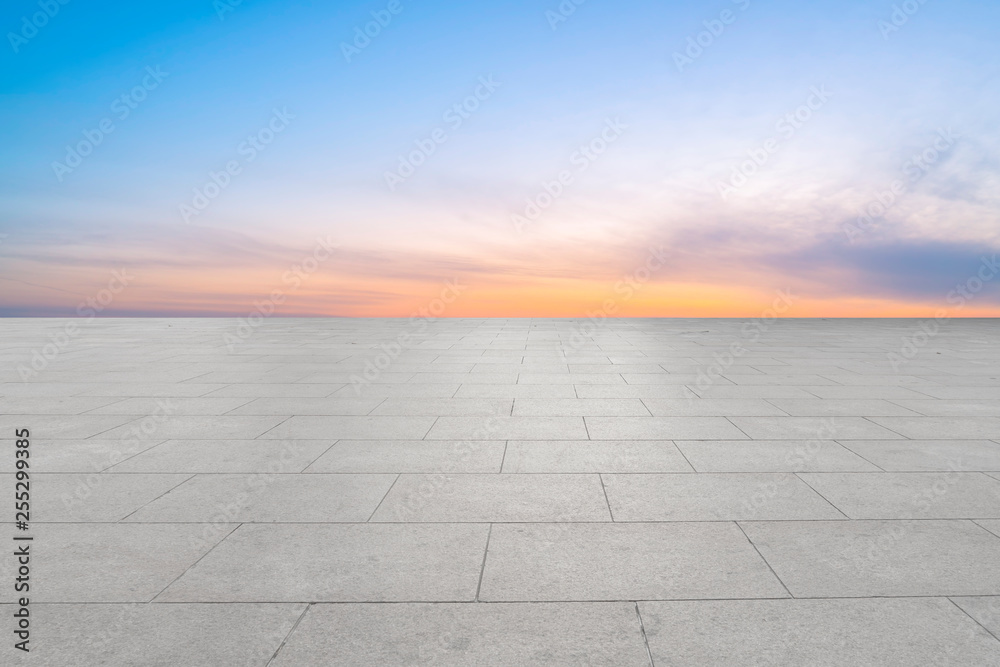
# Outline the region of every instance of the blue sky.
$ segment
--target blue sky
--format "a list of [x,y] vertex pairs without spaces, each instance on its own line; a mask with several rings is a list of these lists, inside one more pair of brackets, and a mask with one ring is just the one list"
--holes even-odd
[[[238,314],[319,237],[335,236],[343,252],[288,303],[288,314],[403,315],[435,294],[450,275],[470,276],[473,285],[453,314],[580,314],[654,245],[669,248],[673,258],[630,314],[754,314],[776,289],[794,287],[802,294],[801,314],[919,314],[931,312],[999,246],[997,148],[1000,4],[938,1],[888,2],[584,2],[555,24],[560,2],[468,3],[400,0],[391,14],[388,2],[243,2],[225,11],[209,0],[156,4],[69,1],[26,41],[11,38],[40,8],[39,3],[16,0],[0,11],[6,41],[0,50],[3,141],[0,148],[1,313],[54,314],[74,311],[79,297],[101,287],[112,269],[130,265],[142,274],[108,313]],[[385,175],[440,127],[446,139],[396,189],[387,188]],[[59,175],[53,165],[105,120],[115,127],[73,171]],[[896,180],[906,186],[874,224],[853,236],[844,230]],[[240,170],[202,212],[183,216],[212,177],[235,159]],[[511,225],[562,171],[573,181],[524,228]],[[348,63],[341,46],[373,20],[372,11],[392,18]],[[572,156],[599,137],[609,120],[625,129],[582,169]],[[240,147],[269,124],[276,111],[288,120],[251,162]],[[455,128],[444,114],[472,98],[483,77],[498,83]],[[957,137],[909,178],[903,165],[932,146],[942,130]],[[763,150],[767,158],[725,199],[720,195],[741,165]],[[122,102],[153,70],[163,78],[121,119]],[[999,293],[990,282],[966,311],[988,315]],[[676,59],[699,35],[705,47],[679,70]],[[797,109],[804,120],[778,125]]]

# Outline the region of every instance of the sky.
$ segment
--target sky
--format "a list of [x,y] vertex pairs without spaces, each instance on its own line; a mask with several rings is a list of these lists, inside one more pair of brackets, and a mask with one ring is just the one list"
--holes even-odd
[[0,316],[232,316],[236,315],[407,317],[423,312],[449,317],[757,317],[780,300],[788,317],[955,317],[1000,315],[1000,28],[1000,4],[992,0],[714,0],[694,2],[515,0],[495,3],[419,0],[348,2],[188,0],[160,3],[9,0],[0,14]]

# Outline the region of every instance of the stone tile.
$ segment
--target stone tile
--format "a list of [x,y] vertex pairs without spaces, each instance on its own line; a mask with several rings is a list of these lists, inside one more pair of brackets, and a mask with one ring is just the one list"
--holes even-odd
[[133,514],[127,521],[192,523],[221,521],[270,523],[327,522],[367,522],[397,477],[392,474],[322,474],[310,475],[257,473],[249,475],[198,475]]
[[306,469],[306,473],[362,473],[430,473],[439,472],[494,473],[499,472],[504,457],[505,441],[359,440],[341,440]]
[[954,597],[950,599],[959,607],[996,637],[1000,637],[1000,596],[981,596],[979,597]]
[[693,472],[692,468],[671,441],[522,441],[512,440],[507,443],[503,464],[503,473],[570,473],[661,472]]
[[802,473],[801,478],[852,519],[957,519],[1000,518],[1000,481],[976,472],[948,472],[848,473]]
[[602,476],[613,517],[616,522],[659,521],[701,521],[843,519],[844,515],[794,475],[789,473],[647,474],[607,474]]
[[480,398],[476,399],[442,398],[388,398],[372,411],[371,415],[422,415],[426,416],[497,415],[511,415],[513,399],[496,399]]
[[993,565],[1000,559],[1000,541],[969,520],[914,520],[910,521],[813,521],[743,522],[741,526],[774,571],[795,597],[839,597],[991,595],[1000,593],[1000,570]]
[[266,664],[281,644],[305,609],[305,604],[42,604],[30,609],[34,618],[29,664],[59,667],[67,665],[182,665]]
[[68,396],[47,396],[43,395],[26,397],[14,396],[4,396],[0,395],[0,414],[35,415],[77,415],[118,402],[121,399],[109,397]]
[[534,522],[557,521],[611,521],[599,475],[594,474],[539,474],[523,475],[471,474],[443,475],[404,475],[400,476],[373,516],[371,521],[406,522]]
[[517,416],[650,416],[650,413],[639,399],[589,399],[527,398],[514,400],[512,415]]
[[[64,523],[60,524],[33,524],[30,533],[34,537],[31,561],[31,602],[149,602],[229,533],[236,525],[219,524],[208,531],[197,525],[163,524]],[[6,582],[14,579],[14,558],[4,558],[0,563],[0,574]],[[15,594],[12,588],[5,587],[0,602],[12,602]]]
[[639,606],[650,651],[656,664],[683,665],[843,665],[992,664],[1000,660],[1000,643],[947,601],[939,598],[909,598],[903,599],[783,600],[751,600],[640,602]]
[[455,604],[314,604],[272,663],[275,667],[312,664],[395,665],[596,665],[645,667],[649,662],[633,602],[595,603]]
[[234,409],[227,414],[235,416],[241,415],[250,416],[362,416],[370,413],[384,401],[380,398],[308,397],[284,397],[280,398],[257,398]]
[[968,416],[977,417],[1000,417],[1000,400],[979,400],[975,399],[955,400],[929,399],[923,400],[901,399],[894,402],[923,416],[962,417]]
[[437,419],[427,436],[428,440],[469,439],[473,440],[544,439],[561,440],[588,439],[587,430],[581,417],[538,417],[502,416],[484,419],[480,417],[442,417]]
[[[32,439],[31,456],[31,471],[39,473],[60,472],[83,472],[88,473],[99,472],[109,468],[116,463],[147,450],[163,441],[161,440],[119,439],[111,440],[95,439],[77,440],[50,440]],[[0,461],[0,472],[14,472],[16,467],[12,456]]]
[[241,383],[221,386],[208,393],[204,394],[205,397],[244,397],[252,399],[267,399],[325,397],[342,387],[344,383],[336,383],[331,385],[317,384],[273,383]]
[[[90,473],[32,474],[29,483],[32,522],[116,522],[184,482],[190,475],[177,474],[161,475],[116,475],[94,472]],[[0,490],[5,498],[14,498],[16,478],[11,474],[0,475]]]
[[561,384],[578,385],[623,385],[627,383],[619,373],[592,373],[588,374],[580,373],[536,373],[522,372],[517,375],[517,384],[532,385],[557,385]]
[[846,446],[869,461],[888,471],[912,471],[981,470],[987,471],[1000,470],[1000,444],[989,440],[878,440],[874,441],[860,440],[846,441]]
[[282,441],[260,440],[171,440],[149,449],[111,468],[112,473],[135,472],[233,473],[283,473],[300,472],[330,447],[333,441],[321,440],[294,440]]
[[789,415],[799,417],[845,416],[849,417],[888,416],[918,416],[918,413],[900,406],[895,403],[879,399],[816,399],[770,399],[770,403],[776,406]]
[[718,400],[729,399],[749,400],[756,399],[787,398],[811,398],[815,396],[810,391],[811,387],[801,387],[780,385],[734,385],[727,382],[723,383],[717,381],[710,386],[702,387],[695,383],[691,383],[691,392],[704,398],[709,398]]
[[597,524],[564,523],[560,524],[497,524],[493,526],[479,599],[487,601],[577,601],[767,597],[786,597],[787,593],[736,525],[729,523],[699,523]]
[[118,428],[135,420],[135,416],[75,415],[63,415],[55,419],[44,416],[31,417],[5,415],[0,417],[0,432],[13,433],[15,429],[29,429],[32,442],[40,442],[46,440],[76,440],[90,438],[100,435],[102,439],[115,439],[119,437],[116,433]]
[[808,393],[820,399],[839,400],[859,400],[863,399],[882,400],[889,400],[894,402],[898,399],[927,399],[927,394],[911,388],[887,385],[883,386],[814,386],[802,387]]
[[696,396],[686,385],[647,385],[579,385],[575,387],[575,394],[582,399],[619,399],[640,398],[685,399]]
[[994,520],[977,520],[976,523],[991,533],[1000,537],[1000,521]]
[[88,414],[118,415],[133,415],[138,417],[155,414],[162,409],[163,404],[168,404],[171,409],[169,414],[189,416],[222,415],[235,409],[251,400],[243,397],[230,398],[226,397],[208,398],[210,397],[180,398],[173,397],[168,399],[158,398],[130,398],[114,402],[108,405],[91,410]]
[[779,439],[807,440],[818,439],[828,440],[853,439],[899,439],[903,437],[896,432],[860,417],[734,417],[730,420],[750,437],[756,440]]
[[873,421],[908,438],[919,439],[990,439],[1000,437],[1000,417],[874,417]]
[[877,471],[878,468],[836,442],[829,440],[762,440],[746,441],[706,440],[700,441],[678,440],[676,445],[697,472],[789,472],[812,471]]
[[148,419],[151,426],[151,436],[160,439],[195,439],[199,440],[256,438],[284,421],[285,417],[211,416],[199,416],[165,415],[161,414],[154,417],[139,418],[133,423],[103,433],[102,438],[126,438],[135,433],[137,426],[141,426],[144,419]]
[[435,422],[435,417],[417,416],[294,416],[258,437],[262,439],[324,439],[328,440],[351,439],[422,439]]
[[243,525],[158,597],[160,602],[321,601],[349,602],[354,601],[472,601],[475,597],[490,526],[483,524],[366,524],[262,525]]
[[616,440],[710,439],[744,439],[748,437],[724,417],[587,417],[585,419],[590,438],[597,440],[611,439]]
[[786,416],[785,412],[763,399],[727,399],[705,398],[665,399],[654,399],[644,398],[643,402],[654,416],[717,416],[724,417],[741,415],[758,416]]
[[505,384],[501,385],[479,384],[462,384],[454,395],[457,398],[496,398],[500,399],[535,398],[577,398],[573,385],[533,385]]
[[407,397],[421,398],[438,397],[444,398],[454,396],[461,385],[457,382],[452,384],[428,383],[394,384],[369,384],[353,383],[335,390],[329,396],[337,398],[374,398]]

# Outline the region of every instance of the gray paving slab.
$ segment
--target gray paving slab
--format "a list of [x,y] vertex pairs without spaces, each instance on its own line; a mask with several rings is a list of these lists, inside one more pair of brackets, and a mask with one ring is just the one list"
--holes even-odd
[[248,475],[199,474],[144,506],[125,520],[133,522],[159,522],[200,523],[224,520],[231,522],[289,523],[310,522],[363,522],[369,519],[397,477],[392,474],[323,474],[309,475],[257,473]]
[[651,416],[649,411],[640,399],[581,399],[535,398],[523,398],[514,400],[512,415],[519,416]]
[[[265,433],[284,421],[286,417],[262,416],[189,416],[166,413],[161,413],[139,418],[130,417],[134,422],[101,433],[102,438],[126,438],[144,433],[159,439],[253,439]],[[143,431],[144,421],[149,426]],[[114,417],[102,417],[108,419]]]
[[880,469],[834,440],[809,440],[679,440],[674,443],[697,472],[789,472],[812,471],[876,471]]
[[905,436],[865,418],[836,416],[837,417],[733,417],[729,420],[751,438],[764,440],[769,439],[832,439],[836,440],[871,439],[900,439]]
[[[92,472],[88,473],[58,473],[33,475],[30,480],[31,518],[34,522],[64,522],[75,523],[119,521],[189,479],[191,475],[179,474],[153,474],[119,475]],[[0,475],[0,490],[4,497],[14,498],[16,480],[13,474]]]
[[844,519],[844,515],[792,473],[646,474],[607,474],[602,476],[612,514],[616,522],[649,521],[703,521]]
[[492,474],[420,475],[402,474],[372,516],[372,522],[498,522],[611,521],[600,477],[595,474],[556,474],[500,475]]
[[159,602],[326,602],[435,601],[469,602],[475,599],[490,527],[485,524],[244,524],[157,597]]
[[787,592],[734,523],[690,523],[598,524],[562,523],[558,524],[497,524],[493,526],[479,598],[486,601],[579,601],[767,597],[787,597]]
[[143,665],[161,667],[180,665],[211,667],[219,665],[266,665],[305,610],[305,604],[179,604],[165,605],[132,603],[128,604],[40,604],[31,610],[34,620],[30,654],[26,655],[25,664],[58,667],[69,665]]
[[[263,439],[293,440],[300,439],[422,439],[435,422],[435,417],[419,416],[293,416],[283,420],[277,425],[257,436]],[[243,416],[241,419],[258,419]]]
[[1000,438],[1000,417],[873,417],[871,420],[908,438],[919,439],[989,439]]
[[851,519],[1000,519],[1000,482],[980,472],[942,472],[848,473],[804,473],[799,476]]
[[424,416],[487,415],[510,415],[514,399],[470,398],[387,398],[371,411],[371,415],[420,415]]
[[992,664],[1000,660],[1000,642],[943,598],[908,598],[904,599],[752,600],[642,602],[638,604],[654,664],[679,665],[808,665],[835,667],[841,665],[955,665]]
[[[31,470],[38,472],[99,472],[153,447],[164,441],[160,439],[130,438],[106,440],[98,438],[78,440],[58,440],[34,439],[31,451]],[[11,456],[0,462],[0,469],[4,472],[14,472],[16,463]]]
[[[30,583],[30,600],[35,603],[50,602],[95,603],[100,602],[149,602],[224,538],[236,525],[218,524],[205,531],[202,526],[187,524],[132,524],[90,523],[33,524],[30,532],[34,549],[31,559],[31,574],[36,576]],[[4,558],[0,564],[0,573],[5,581],[14,581],[14,558]],[[15,592],[12,586],[5,587],[0,602],[14,602]]]
[[268,398],[257,398],[235,407],[225,414],[236,416],[265,416],[269,415],[282,416],[361,416],[369,414],[385,400],[377,398],[313,397],[270,397]]
[[795,597],[839,597],[987,595],[1000,594],[1000,571],[994,566],[1000,557],[1000,540],[973,522],[964,520],[911,520],[907,521],[807,521],[745,522],[740,525],[774,571]]
[[859,440],[845,441],[844,445],[867,460],[887,471],[946,471],[950,470],[983,471],[1000,471],[1000,443],[989,440],[959,440],[877,440],[873,441]]
[[128,398],[91,410],[86,414],[117,415],[134,415],[139,417],[158,413],[164,405],[169,406],[170,414],[187,416],[220,415],[227,414],[252,400],[244,397],[196,397],[182,398],[172,397],[167,401],[161,398]]
[[596,440],[609,440],[720,439],[748,439],[747,435],[724,417],[585,417],[589,437]]
[[879,416],[919,416],[920,413],[906,408],[894,402],[880,399],[783,399],[775,398],[767,401],[785,412],[789,416],[804,417],[845,416],[862,417]]
[[300,472],[331,447],[334,441],[326,440],[233,440],[214,439],[210,440],[170,440],[147,449],[110,468],[109,472],[118,473],[135,472],[234,473],[277,473]]
[[653,416],[720,416],[724,417],[741,415],[746,416],[788,416],[785,412],[771,403],[762,399],[724,399],[704,398],[660,399],[644,398],[643,402]]
[[504,459],[505,441],[499,440],[454,441],[442,440],[340,440],[304,470],[308,473],[356,472],[431,473],[463,472],[468,473],[499,472]]
[[271,664],[277,667],[314,664],[387,665],[479,665],[488,666],[527,665],[564,665],[649,666],[649,661],[634,603],[597,603],[453,604],[318,604],[312,606]]
[[693,472],[694,470],[672,441],[598,441],[594,440],[572,441],[524,441],[512,440],[507,442],[503,460],[503,473],[604,473],[627,472]]
[[976,523],[988,531],[995,535],[1000,536],[1000,521],[994,520],[977,520]]
[[1000,596],[980,596],[978,597],[952,597],[951,601],[959,607],[996,638],[1000,639]]
[[429,440],[451,440],[456,439],[477,440],[542,439],[565,440],[588,439],[587,430],[582,417],[548,417],[503,416],[490,418],[472,417],[439,417],[425,438]]

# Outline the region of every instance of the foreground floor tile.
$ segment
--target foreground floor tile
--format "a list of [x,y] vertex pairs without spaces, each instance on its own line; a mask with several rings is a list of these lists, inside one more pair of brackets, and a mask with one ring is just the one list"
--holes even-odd
[[602,476],[614,520],[619,522],[640,521],[724,521],[751,519],[763,520],[824,519],[844,519],[843,514],[792,473],[730,473],[726,474],[610,474]]
[[984,596],[980,597],[952,597],[952,601],[996,637],[1000,638],[1000,596]]
[[[35,522],[116,522],[128,516],[140,508],[176,487],[192,476],[183,474],[145,475],[116,475],[108,473],[70,474],[57,473],[53,474],[35,474],[30,479],[31,501],[31,519]],[[15,490],[15,475],[0,475],[0,491],[2,497],[13,498]]]
[[374,514],[371,521],[408,522],[488,522],[611,521],[599,475],[567,474],[501,475],[493,474],[459,474],[455,475],[401,475]]
[[508,441],[503,460],[503,473],[510,473],[665,472],[694,472],[672,441]]
[[802,665],[976,665],[997,664],[1000,659],[1000,642],[944,598],[918,598],[910,599],[822,600],[746,600],[638,603],[653,661],[666,665],[784,665],[795,667]]
[[162,443],[111,468],[112,473],[137,472],[234,473],[288,473],[301,471],[331,446],[334,441],[326,440],[294,440],[282,441],[262,440],[173,440]]
[[629,440],[698,439],[747,439],[746,435],[724,417],[585,417],[590,438],[597,440]]
[[1000,569],[994,565],[1000,561],[1000,539],[969,520],[915,520],[911,521],[869,521],[745,522],[740,525],[777,575],[795,597],[832,597],[990,595],[1000,594]]
[[272,664],[276,666],[319,665],[451,665],[460,666],[559,665],[648,666],[649,660],[633,603],[579,603],[481,604],[317,604],[310,608]]
[[[32,527],[33,543],[30,601],[35,602],[148,602],[185,571],[231,531],[236,525],[220,524],[209,530],[193,525],[111,524],[37,524]],[[0,573],[7,582],[14,579],[14,558],[4,558],[0,564]],[[6,589],[0,601],[11,602],[15,595],[12,586]]]
[[442,417],[438,419],[426,437],[430,440],[451,439],[488,440],[495,439],[547,439],[560,440],[587,439],[587,432],[582,417],[542,417],[502,416],[500,417]]
[[212,522],[222,520],[232,522],[363,522],[368,520],[396,478],[393,474],[334,474],[312,475],[280,474],[225,475],[211,474],[196,476],[133,514],[126,520],[133,522]]
[[921,472],[915,473],[802,473],[801,478],[851,519],[989,519],[1000,518],[1000,481],[981,473],[957,472]]
[[767,597],[784,597],[788,594],[737,526],[733,523],[565,524],[535,525],[501,524],[493,525],[479,599],[489,601],[561,601]]
[[261,435],[260,439],[324,439],[328,440],[349,439],[422,439],[435,421],[434,417],[418,416],[293,416],[274,428]]
[[279,604],[43,604],[32,607],[33,623],[30,658],[25,664],[59,667],[73,665],[266,665],[305,609],[305,605]]
[[734,441],[716,440],[696,441],[680,440],[675,443],[685,457],[698,472],[789,472],[812,471],[877,471],[878,468],[836,442],[829,440],[774,440]]
[[266,601],[270,602],[363,601],[472,601],[475,597],[490,526],[467,524],[438,525],[434,524],[394,525],[364,524],[262,525],[243,525],[158,597],[157,602],[197,601],[212,602]]
[[855,440],[846,443],[847,448],[887,471],[932,471],[965,470],[1000,471],[1000,444],[989,440],[907,440],[899,441],[883,440],[879,441]]
[[338,442],[304,471],[308,473],[341,472],[388,472],[405,473],[466,472],[470,473],[499,472],[504,457],[505,441],[366,440],[343,440]]
[[802,439],[806,440],[873,439],[902,439],[902,435],[862,417],[733,417],[731,421],[750,437],[754,439]]

